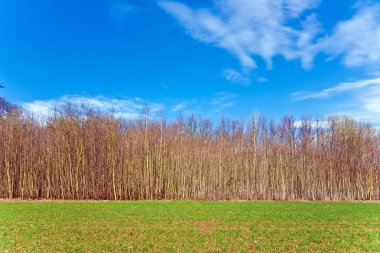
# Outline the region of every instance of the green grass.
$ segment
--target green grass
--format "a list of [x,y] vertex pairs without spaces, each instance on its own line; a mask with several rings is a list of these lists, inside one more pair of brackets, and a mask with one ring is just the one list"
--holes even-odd
[[329,203],[321,202],[195,202],[184,202],[0,202],[0,252],[204,252],[345,252],[380,252],[380,203],[336,202]]

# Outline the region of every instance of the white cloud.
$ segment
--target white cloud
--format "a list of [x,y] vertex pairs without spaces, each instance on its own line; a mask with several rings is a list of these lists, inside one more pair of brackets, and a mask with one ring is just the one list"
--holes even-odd
[[180,114],[185,116],[193,114],[198,114],[207,117],[219,117],[221,113],[225,113],[236,104],[237,95],[227,92],[215,93],[211,98],[201,99],[190,99],[178,100],[173,103],[158,103],[148,102],[138,98],[119,99],[100,96],[91,97],[87,96],[70,95],[61,97],[56,99],[42,100],[36,100],[29,102],[25,102],[20,104],[25,111],[30,113],[37,119],[43,122],[57,110],[69,105],[79,109],[83,108],[85,113],[87,109],[97,112],[111,114],[115,117],[130,120],[137,119],[144,115],[147,108],[152,119],[156,119],[162,117],[166,112],[169,118],[174,118]]
[[380,123],[380,83],[376,86],[371,87],[358,95],[358,99],[361,106],[361,115],[366,118],[370,119],[376,123]]
[[22,104],[22,107],[28,111],[29,112],[33,113],[33,114],[38,116],[47,117],[51,114],[54,109],[54,107],[51,101],[47,101],[35,100],[35,101],[27,103]]
[[303,69],[311,68],[316,54],[325,53],[330,60],[342,56],[343,64],[348,67],[358,67],[365,66],[377,70],[380,63],[380,4],[371,4],[371,1],[361,1],[353,6],[356,12],[351,18],[337,23],[330,34],[323,31],[322,26],[318,21],[316,14],[310,12],[319,5],[320,0],[215,0],[213,6],[206,8],[192,8],[187,5],[177,1],[164,1],[160,2],[161,7],[169,14],[176,18],[190,36],[199,41],[208,44],[224,49],[239,59],[243,72],[230,69],[223,70],[223,76],[231,82],[249,84],[249,70],[257,67],[256,59],[261,58],[267,63],[268,68],[272,68],[272,59],[276,56],[281,56],[287,60],[300,59]]
[[269,81],[267,80],[269,79],[260,76],[256,76],[257,80],[257,82],[262,83]]
[[309,124],[307,125],[311,128],[317,129],[315,128],[325,129],[329,128],[331,125],[332,124],[328,121],[318,121],[312,120],[314,121],[307,121],[299,120],[294,122],[294,126],[295,128],[299,128],[303,127],[304,124]]
[[214,94],[211,98],[202,99],[198,98],[190,99],[179,101],[171,106],[170,112],[175,116],[179,114],[186,116],[194,114],[198,114],[204,117],[217,118],[223,114],[227,114],[229,110],[236,105],[238,96],[235,94],[228,92],[222,92]]
[[[314,53],[311,49],[311,43],[319,31],[319,26],[317,21],[315,15],[310,15],[304,20],[299,20],[303,13],[318,6],[320,0],[220,0],[215,2],[214,6],[209,9],[193,9],[182,3],[174,1],[165,1],[161,2],[162,8],[168,13],[176,18],[185,28],[188,33],[194,38],[204,43],[211,44],[226,50],[238,58],[243,68],[248,69],[257,67],[254,57],[262,57],[266,62],[269,69],[272,64],[272,57],[280,55],[289,60],[296,59],[301,59],[303,67],[309,67],[314,57]],[[286,24],[290,21],[298,22],[301,28],[296,29]]]
[[216,95],[216,96],[208,102],[209,106],[212,108],[213,112],[218,113],[223,112],[223,110],[229,108],[233,107],[236,103],[236,101],[237,95],[232,93],[226,92],[222,92],[217,94]]
[[240,73],[240,72],[234,69],[223,69],[222,71],[222,75],[226,80],[231,82],[234,83],[244,85],[249,85],[250,83],[249,72],[244,73]]
[[356,67],[365,65],[378,64],[380,63],[380,4],[374,5],[361,5],[355,15],[351,19],[338,23],[331,35],[319,41],[315,47],[315,50],[324,52],[332,56],[342,56],[344,64],[349,67]]
[[340,96],[341,102],[339,103],[334,103],[330,113],[337,114],[342,114],[349,115],[361,120],[369,121],[380,127],[380,77],[377,78],[361,80],[354,82],[341,83],[330,88],[315,92],[297,92],[292,94],[293,98],[297,100],[316,99],[337,97]]
[[188,104],[188,102],[181,102],[173,106],[173,109],[172,107],[171,111],[176,113],[177,112],[182,111],[187,108]]
[[323,98],[330,97],[339,93],[352,90],[359,89],[374,85],[380,85],[380,77],[378,78],[370,79],[357,81],[353,82],[347,82],[341,83],[333,87],[325,89],[321,91],[311,92],[299,91],[301,92],[296,92],[290,95],[296,100],[303,100],[310,99]]
[[70,105],[77,107],[83,107],[103,113],[112,113],[115,117],[127,119],[135,119],[139,117],[145,108],[149,108],[150,113],[154,115],[162,110],[163,106],[160,104],[145,102],[137,98],[133,99],[119,99],[103,97],[100,96],[96,97],[74,96],[65,96],[57,99],[45,100],[37,100],[30,102],[23,103],[22,106],[25,110],[40,118],[45,118],[51,115],[55,109],[63,106]]

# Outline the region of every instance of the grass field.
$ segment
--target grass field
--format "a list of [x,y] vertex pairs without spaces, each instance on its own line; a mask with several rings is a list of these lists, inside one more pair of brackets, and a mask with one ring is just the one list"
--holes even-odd
[[336,202],[186,202],[16,202],[0,202],[0,252],[7,252],[209,252],[345,252],[380,252],[380,203]]

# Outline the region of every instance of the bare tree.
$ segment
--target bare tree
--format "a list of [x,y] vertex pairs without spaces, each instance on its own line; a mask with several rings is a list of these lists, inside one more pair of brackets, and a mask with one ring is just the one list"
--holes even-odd
[[1,97],[0,98],[0,117],[4,117],[5,115],[10,113],[14,110],[18,108],[14,105],[8,102],[5,98]]
[[152,119],[145,110],[144,115],[136,121],[128,121],[115,118],[112,114],[97,113],[93,111],[84,112],[67,106],[58,110],[42,124],[28,116],[26,112],[12,113],[13,106],[4,100],[0,100],[5,113],[0,119],[0,198],[47,199],[101,199],[124,200],[153,199],[251,200],[255,199],[286,200],[293,199],[326,200],[347,199],[380,200],[380,139],[375,130],[370,124],[356,121],[348,117],[303,117],[301,124],[296,124],[293,116],[286,116],[278,122],[261,116],[252,118],[248,123],[222,118],[219,124],[193,116],[168,122],[163,119]]

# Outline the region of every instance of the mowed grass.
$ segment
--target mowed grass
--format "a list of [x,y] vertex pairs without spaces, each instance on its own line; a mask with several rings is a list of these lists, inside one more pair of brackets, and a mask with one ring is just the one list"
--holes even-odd
[[6,202],[0,202],[0,252],[327,252],[380,252],[380,203],[338,202],[195,202],[191,201],[147,202]]

